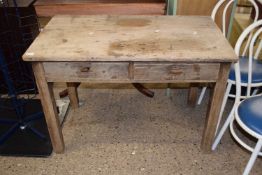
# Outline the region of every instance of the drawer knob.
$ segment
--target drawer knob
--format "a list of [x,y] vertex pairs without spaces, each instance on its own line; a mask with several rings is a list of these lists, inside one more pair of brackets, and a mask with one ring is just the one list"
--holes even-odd
[[79,70],[82,72],[88,72],[90,69],[90,67],[83,67]]

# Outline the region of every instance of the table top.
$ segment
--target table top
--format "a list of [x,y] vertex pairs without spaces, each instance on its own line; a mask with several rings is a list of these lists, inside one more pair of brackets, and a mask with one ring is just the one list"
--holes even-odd
[[24,61],[154,61],[181,62],[235,62],[237,59],[233,49],[228,42],[223,36],[220,30],[215,24],[210,17],[192,16],[111,16],[107,15],[91,16],[82,16],[62,15],[60,16],[55,16],[48,24],[25,53],[23,57]]

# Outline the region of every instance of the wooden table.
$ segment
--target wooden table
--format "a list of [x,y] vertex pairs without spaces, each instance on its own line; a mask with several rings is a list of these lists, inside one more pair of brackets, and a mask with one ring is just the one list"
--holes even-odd
[[224,92],[231,62],[238,61],[234,51],[210,17],[176,16],[55,16],[41,33],[23,56],[23,60],[32,62],[33,69],[41,98],[42,104],[55,153],[62,153],[64,150],[64,144],[62,132],[58,120],[52,88],[52,82],[67,82],[71,102],[74,106],[78,106],[77,90],[73,87],[74,82],[103,83],[178,83],[189,82],[194,83],[205,82],[214,83],[214,87],[207,114],[201,145],[202,150],[209,152],[214,138],[218,116]]

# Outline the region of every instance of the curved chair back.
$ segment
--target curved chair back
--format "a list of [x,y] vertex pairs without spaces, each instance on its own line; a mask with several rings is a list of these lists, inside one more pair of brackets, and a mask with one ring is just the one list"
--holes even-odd
[[[223,7],[224,7],[222,17],[222,31],[224,36],[226,36],[226,26],[227,14],[229,10],[230,5],[231,5],[236,1],[238,0],[219,0],[213,9],[212,13],[211,14],[211,18],[215,21],[216,16],[219,9]],[[254,21],[257,21],[259,13],[259,9],[255,1],[253,0],[247,0],[254,6],[255,10],[255,16]]]
[[[221,29],[224,36],[225,37],[227,38],[227,31],[229,31],[225,28],[227,28],[227,14],[231,12],[232,15],[232,11],[230,7],[230,6],[237,2],[237,0],[219,0],[214,7],[212,12],[211,14],[211,18],[212,18],[214,22],[215,20],[219,10],[223,10],[221,22],[222,24],[222,29]],[[245,45],[242,47],[244,48],[242,54],[237,54],[240,56],[245,56],[248,50],[249,42],[250,44],[251,40],[253,34],[252,31],[249,35],[248,39],[245,41]],[[259,9],[257,3],[254,1],[256,0],[247,0],[254,6],[255,12],[254,22],[256,22],[258,19],[259,13]],[[204,87],[203,87],[197,103],[200,104],[201,104],[203,98],[206,90],[208,88]],[[220,114],[220,116],[222,115],[222,111],[223,111],[226,100],[223,103]],[[258,56],[257,52],[255,55],[255,58],[259,57]],[[228,93],[229,93],[231,87],[228,87]],[[261,45],[258,47],[262,47],[262,42]],[[248,92],[250,92],[250,87],[249,90]],[[226,94],[228,95],[230,94]],[[233,11],[234,13],[234,10]]]
[[[241,87],[243,86],[243,82],[241,79],[243,74],[243,70],[246,74],[248,68],[248,83],[250,76],[252,79],[252,61],[254,61],[253,56],[257,58],[261,49],[262,42],[259,38],[262,32],[262,20],[258,20],[246,28],[240,36],[236,44],[235,48],[235,52],[238,57],[241,55],[240,52],[242,43],[253,34],[250,41],[248,58],[248,62],[244,62],[248,66],[243,69],[242,63],[241,66],[242,70],[240,70],[240,61],[234,64],[235,79],[234,79],[236,87],[235,102],[233,107],[226,120],[224,124],[220,130],[212,146],[212,150],[215,150],[226,130],[230,125],[230,131],[234,139],[242,146],[248,150],[252,152],[252,154],[244,171],[243,175],[248,175],[258,155],[262,155],[261,151],[262,143],[262,136],[260,130],[261,111],[259,108],[261,101],[261,96],[254,97],[248,98],[240,102],[241,98]],[[238,126],[248,133],[249,135],[253,136],[258,140],[255,149],[251,147],[242,140],[234,130],[234,121],[238,122]],[[258,70],[261,70],[262,62],[255,62],[254,64]],[[255,130],[250,126],[254,126],[255,128],[259,128],[259,130]],[[254,52],[254,47],[255,43],[257,46],[257,50],[256,48]],[[258,74],[260,79],[261,72],[260,71]],[[238,60],[245,59],[247,58],[241,58]],[[262,82],[257,84],[262,85]],[[240,107],[241,103],[243,105]]]
[[[235,54],[236,52],[237,56],[241,56],[240,52],[241,46],[246,39],[248,36],[248,38],[253,34],[250,41],[249,48],[249,52],[248,57],[249,61],[248,70],[248,77],[247,92],[247,96],[250,96],[251,87],[252,83],[252,61],[253,63],[254,59],[257,59],[261,51],[262,45],[262,39],[259,38],[260,34],[261,36],[262,28],[262,20],[258,20],[245,29],[241,35],[240,36],[236,44],[235,49]],[[240,65],[238,61],[234,66],[235,66],[236,87],[236,102],[238,102],[240,101],[241,93],[241,86],[240,69]],[[262,86],[262,83],[258,83],[257,86]],[[257,48],[255,50],[254,48],[255,44]]]
[[[249,64],[248,77],[248,78],[251,77],[252,79],[251,70],[252,72],[252,61],[254,61],[252,57],[253,55],[257,56],[258,54],[261,50],[262,41],[261,40],[255,44],[259,45],[258,46],[254,54],[254,49],[255,41],[260,39],[259,38],[260,33],[261,35],[262,29],[262,20],[258,20],[246,28],[240,36],[237,41],[235,48],[235,52],[238,57],[240,56],[241,46],[245,40],[249,37],[251,33],[255,33],[254,34],[251,39],[251,43],[249,46],[249,56],[248,54],[249,60],[247,61],[251,62],[251,64]],[[241,87],[243,87],[243,82],[241,81],[240,62],[239,60],[238,62],[234,64],[234,72],[235,76],[234,83],[236,86],[235,98],[235,102],[224,124],[217,135],[217,136],[212,146],[212,150],[215,150],[222,137],[226,130],[232,120],[233,115],[234,117],[234,112],[235,110],[239,104],[241,99],[246,98],[246,97],[241,96]],[[224,106],[225,106],[227,98],[228,98],[232,83],[228,81],[228,84],[229,89],[226,93],[224,97],[224,102],[223,100]],[[222,114],[220,111],[219,121],[220,121]],[[248,90],[250,95],[250,85],[247,90]],[[262,86],[262,83],[258,83],[258,86]],[[224,109],[220,110],[223,112]],[[250,83],[249,78],[248,81]],[[242,58],[245,59],[247,58]],[[261,64],[262,66],[262,61]]]

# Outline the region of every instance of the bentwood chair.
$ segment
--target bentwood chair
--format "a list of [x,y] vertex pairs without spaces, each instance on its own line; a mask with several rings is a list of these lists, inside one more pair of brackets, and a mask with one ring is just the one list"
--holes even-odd
[[[262,79],[256,79],[258,78],[257,74],[261,74],[259,73],[259,69],[256,68],[258,55],[258,51],[257,53],[253,55],[254,60],[252,64],[254,65],[249,65],[250,61],[249,62],[246,56],[248,48],[250,42],[252,37],[252,32],[245,41],[245,44],[243,48],[243,52],[241,54],[237,54],[240,56],[240,62],[241,70],[244,76],[241,80],[241,86],[247,88],[247,91],[245,95],[241,96],[242,100],[243,99],[252,95],[251,92],[251,88],[261,86]],[[226,16],[228,12],[230,5],[231,5],[237,0],[220,0],[215,6],[212,12],[211,18],[215,21],[216,16],[218,11],[220,8],[224,7],[223,11],[222,20],[222,32],[225,37],[227,37],[226,20]],[[230,94],[231,89],[233,84],[235,84],[234,74],[234,70],[235,69],[231,68],[230,74],[226,91],[223,100],[219,116],[218,124],[217,125],[217,129],[218,129],[222,116],[228,97],[235,97],[235,94]],[[253,0],[248,0],[254,7],[256,13],[255,15],[254,22],[258,20],[259,11],[258,7],[255,1]],[[197,103],[201,104],[202,101],[206,91],[207,87],[203,87]],[[256,89],[253,92],[254,95],[257,92]],[[251,67],[249,72],[247,71],[249,66],[250,67]]]
[[[248,175],[254,163],[257,156],[262,154],[260,151],[262,146],[262,95],[259,95],[250,97],[250,94],[246,95],[248,96],[245,100],[241,101],[242,97],[241,92],[241,87],[244,85],[250,89],[250,84],[262,85],[262,61],[256,60],[253,55],[254,50],[256,50],[255,57],[258,57],[262,47],[262,41],[259,37],[261,36],[262,28],[262,20],[258,20],[260,21],[255,22],[243,31],[236,44],[235,49],[236,54],[240,56],[240,50],[241,46],[246,39],[253,33],[250,41],[248,58],[242,58],[241,56],[238,62],[232,67],[229,78],[229,84],[236,84],[236,89],[235,102],[233,107],[229,115],[220,131],[217,136],[213,145],[212,146],[212,150],[215,150],[222,137],[229,125],[230,125],[230,131],[234,139],[242,146],[253,153],[244,171],[243,175]],[[233,126],[234,122],[235,122],[246,132],[258,140],[255,148],[253,148],[247,144],[237,135]],[[254,46],[258,48],[254,49]]]

